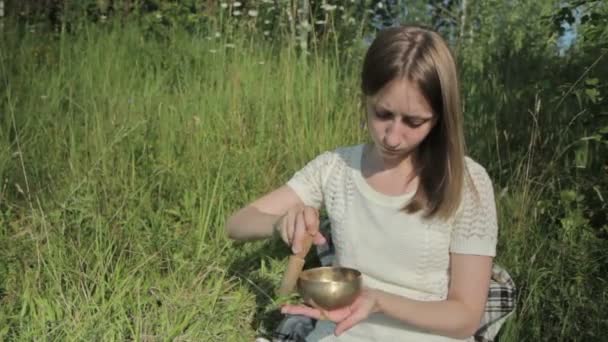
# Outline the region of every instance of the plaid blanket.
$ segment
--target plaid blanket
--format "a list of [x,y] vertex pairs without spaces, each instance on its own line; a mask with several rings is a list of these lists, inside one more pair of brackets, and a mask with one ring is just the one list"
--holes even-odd
[[[515,306],[516,289],[513,281],[507,271],[494,263],[492,271],[492,274],[488,297],[483,318],[480,327],[474,335],[475,342],[493,342],[501,327],[510,315],[514,312]],[[272,338],[272,342],[303,342],[308,334],[313,330],[316,322],[314,319],[305,316],[295,315],[286,315],[274,331]],[[327,238],[328,243],[320,246],[316,246],[316,252],[322,266],[332,265],[334,261],[334,249],[329,232],[329,221],[324,221],[321,226],[321,230]]]

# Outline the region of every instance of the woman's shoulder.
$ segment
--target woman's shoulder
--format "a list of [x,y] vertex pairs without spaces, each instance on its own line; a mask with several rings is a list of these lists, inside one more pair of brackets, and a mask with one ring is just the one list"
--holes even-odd
[[359,144],[360,145],[354,145],[342,146],[336,147],[330,150],[327,150],[319,154],[316,158],[319,159],[324,160],[326,163],[348,165],[352,163],[352,162],[361,152],[363,145]]
[[493,183],[485,167],[475,160],[469,156],[465,156],[466,173],[465,186],[465,197],[467,197],[467,193],[475,193],[477,198],[484,198],[493,193]]
[[476,183],[479,181],[490,181],[489,175],[485,167],[471,157],[469,156],[465,156],[465,163],[467,171],[474,183]]

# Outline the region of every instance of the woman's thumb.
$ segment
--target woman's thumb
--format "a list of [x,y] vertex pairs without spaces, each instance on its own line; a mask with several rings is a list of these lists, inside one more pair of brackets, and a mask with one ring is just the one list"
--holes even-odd
[[312,207],[304,207],[304,219],[306,227],[307,232],[313,237],[313,243],[317,245],[326,243],[326,239],[324,237],[319,231],[319,215],[318,210]]

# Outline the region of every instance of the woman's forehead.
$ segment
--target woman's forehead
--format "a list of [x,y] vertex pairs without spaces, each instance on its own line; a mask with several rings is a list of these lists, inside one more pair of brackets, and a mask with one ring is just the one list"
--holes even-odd
[[366,100],[368,104],[379,109],[385,110],[408,116],[428,116],[432,115],[432,108],[423,94],[414,83],[402,80],[390,82],[377,93],[372,96],[368,96]]

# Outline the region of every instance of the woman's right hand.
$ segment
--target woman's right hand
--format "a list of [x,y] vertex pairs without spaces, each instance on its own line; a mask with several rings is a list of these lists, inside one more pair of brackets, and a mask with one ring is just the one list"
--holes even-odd
[[275,231],[279,234],[283,241],[292,248],[292,251],[295,255],[301,251],[304,238],[306,234],[312,236],[314,245],[320,245],[326,243],[326,239],[319,231],[319,214],[317,209],[307,206],[297,206],[291,208],[282,216],[277,221],[274,226]]

